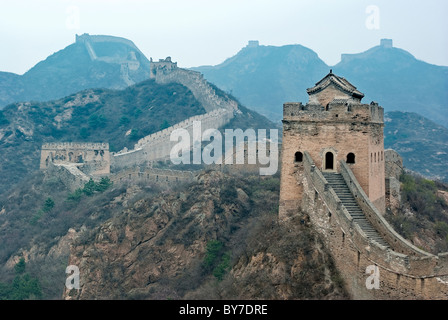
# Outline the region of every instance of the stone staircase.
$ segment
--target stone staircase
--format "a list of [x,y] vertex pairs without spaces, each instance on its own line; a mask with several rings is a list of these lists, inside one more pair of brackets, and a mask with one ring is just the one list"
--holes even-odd
[[333,189],[341,201],[343,205],[347,210],[353,219],[354,222],[358,224],[370,240],[373,240],[382,245],[387,247],[391,247],[389,245],[381,236],[367,219],[364,214],[362,210],[357,203],[355,199],[342,176],[340,173],[334,173],[322,172],[325,178],[329,184]]

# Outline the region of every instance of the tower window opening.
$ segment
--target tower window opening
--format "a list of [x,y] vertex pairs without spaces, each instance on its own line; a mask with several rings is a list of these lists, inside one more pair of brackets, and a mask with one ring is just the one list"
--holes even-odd
[[328,170],[334,170],[334,156],[332,152],[327,152],[325,155],[325,169]]
[[353,153],[348,153],[347,156],[346,163],[350,164],[354,164],[355,162],[355,154]]
[[295,155],[295,162],[302,162],[303,160],[303,153],[301,152],[296,152]]

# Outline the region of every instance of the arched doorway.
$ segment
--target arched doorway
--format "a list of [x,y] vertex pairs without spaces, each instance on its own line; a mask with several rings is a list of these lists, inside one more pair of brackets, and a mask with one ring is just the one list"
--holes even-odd
[[303,161],[303,153],[301,152],[296,152],[295,155],[295,162],[298,163]]
[[347,156],[346,163],[350,164],[354,164],[355,162],[355,154],[353,153],[348,153]]
[[334,170],[334,156],[332,152],[326,152],[325,157],[325,165],[324,169],[327,170]]

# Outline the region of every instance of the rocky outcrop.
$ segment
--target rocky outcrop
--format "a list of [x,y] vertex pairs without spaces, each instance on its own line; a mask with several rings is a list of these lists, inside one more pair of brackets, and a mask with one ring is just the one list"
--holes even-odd
[[[285,299],[296,298],[344,298],[344,290],[333,267],[330,257],[316,236],[304,220],[285,229],[275,223],[276,217],[269,213],[269,208],[261,201],[278,201],[278,191],[260,188],[249,178],[233,177],[214,170],[198,175],[196,182],[174,191],[165,191],[152,198],[147,196],[131,205],[121,214],[107,221],[94,229],[81,232],[71,248],[69,264],[79,266],[81,290],[64,291],[63,299],[144,299],[255,298]],[[218,281],[204,264],[208,242],[216,240],[223,244],[223,250],[232,257],[223,281]],[[259,184],[263,183],[258,177],[254,177]]]

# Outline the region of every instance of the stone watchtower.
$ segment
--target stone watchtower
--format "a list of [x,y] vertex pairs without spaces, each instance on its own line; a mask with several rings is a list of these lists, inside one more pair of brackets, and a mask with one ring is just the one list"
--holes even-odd
[[168,74],[177,69],[177,62],[172,62],[172,61],[171,57],[167,57],[166,59],[161,59],[157,62],[150,58],[150,78],[152,79],[156,79],[158,74],[162,73],[163,74]]
[[297,211],[301,204],[303,189],[303,170],[304,152],[308,153],[321,172],[340,172],[340,160],[344,160],[352,171],[365,193],[381,213],[385,213],[385,191],[383,121],[383,108],[376,103],[362,104],[361,99],[365,96],[345,79],[334,74],[330,72],[312,88],[306,89],[310,99],[307,104],[297,103],[285,103],[283,107],[283,129],[280,202],[279,216],[282,221],[290,214]]

